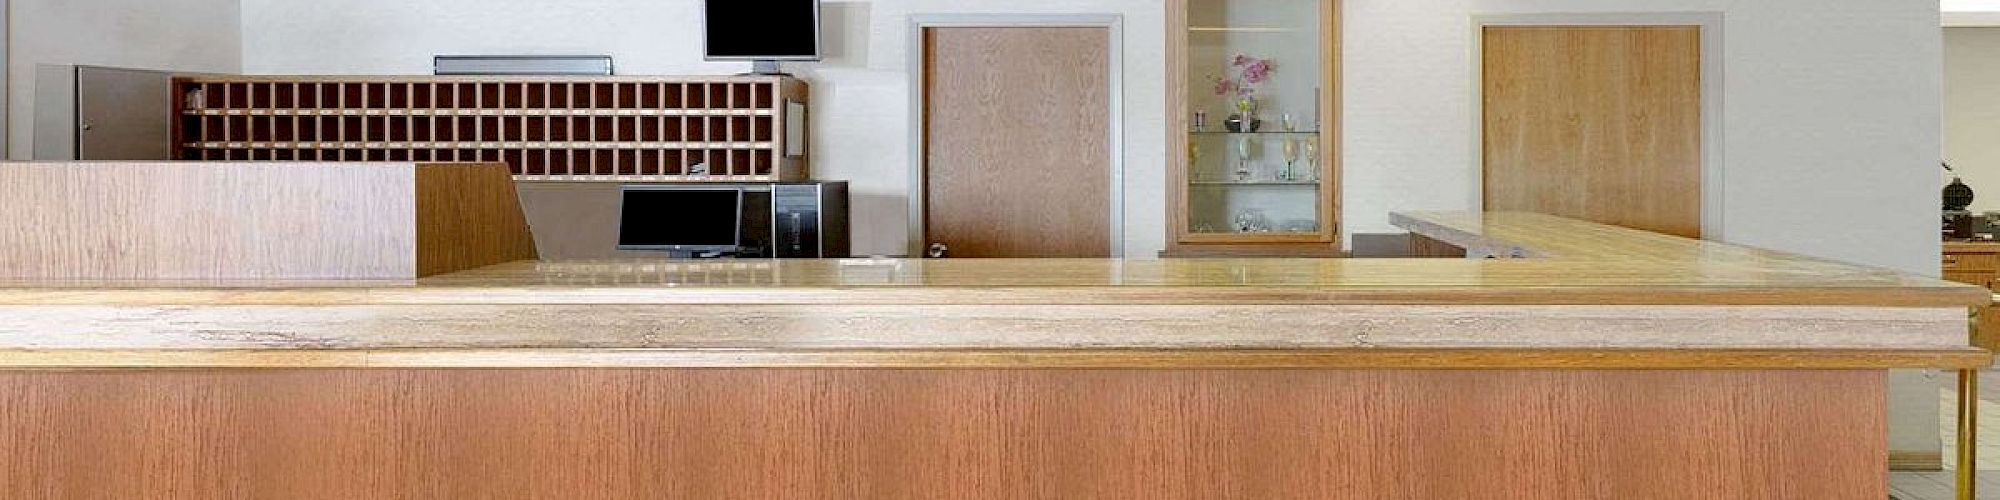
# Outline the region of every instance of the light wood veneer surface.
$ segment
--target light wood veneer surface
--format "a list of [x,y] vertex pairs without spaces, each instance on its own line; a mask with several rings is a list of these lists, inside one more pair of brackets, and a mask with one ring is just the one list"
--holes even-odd
[[[1985,306],[1992,296],[1978,288],[1879,269],[1538,215],[1399,214],[1397,222],[1456,245],[1522,246],[1540,259],[863,260],[678,262],[672,261],[517,262],[406,282],[30,282],[0,288],[0,365],[23,367],[124,366],[275,366],[281,358],[309,366],[789,366],[934,367],[938,366],[1243,367],[1355,366],[1700,368],[1712,363],[1743,367],[1964,367],[1991,361],[1966,335],[1966,308]],[[257,350],[287,351],[298,356],[242,355]]]
[[1484,201],[1486,210],[1546,213],[1689,237],[1700,237],[1702,228],[1702,92],[1701,28],[1697,26],[1489,26],[1482,28]]
[[177,162],[38,162],[0,164],[0,278],[46,282],[83,279],[164,280],[262,279],[285,280],[408,279],[532,258],[537,255],[505,164],[492,163],[383,163],[273,162],[217,163]]
[[1110,62],[1110,29],[1089,27],[936,27],[924,29],[924,187],[924,244],[945,243],[959,257],[1110,257],[1110,193],[1109,91],[1104,84]]
[[0,281],[0,305],[99,304],[250,305],[527,304],[1319,304],[1861,305],[1907,307],[1976,307],[1991,303],[1991,295],[1979,288],[1891,270],[1529,213],[1398,213],[1393,220],[1428,237],[1463,247],[1520,248],[1530,258],[1490,260],[1440,259],[968,259],[950,260],[876,259],[753,261],[614,260],[551,262],[520,261],[410,281],[88,281],[66,280]]
[[1084,370],[667,370],[283,370],[263,371],[0,373],[0,495],[9,498],[330,498],[855,498],[1410,499],[1683,498],[1880,500],[1886,496],[1885,379],[1879,371],[1720,371]]

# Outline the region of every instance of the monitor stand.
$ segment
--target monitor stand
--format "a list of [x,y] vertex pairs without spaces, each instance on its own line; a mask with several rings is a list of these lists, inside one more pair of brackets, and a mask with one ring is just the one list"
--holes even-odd
[[666,255],[669,260],[701,260],[724,259],[732,259],[741,257],[743,253],[739,250],[707,250],[701,251],[679,250],[658,250]]
[[763,75],[792,76],[782,71],[781,62],[776,60],[754,60],[752,69],[749,75]]

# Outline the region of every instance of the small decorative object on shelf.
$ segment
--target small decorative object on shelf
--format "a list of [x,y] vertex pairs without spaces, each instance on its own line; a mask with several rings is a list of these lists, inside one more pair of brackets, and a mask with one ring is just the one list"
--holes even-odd
[[1261,120],[1256,116],[1260,105],[1256,95],[1256,86],[1268,81],[1275,66],[1272,61],[1239,54],[1230,59],[1231,71],[1236,72],[1236,76],[1215,78],[1215,94],[1220,97],[1226,97],[1230,99],[1235,112],[1224,124],[1231,133],[1257,132],[1261,125]]
[[1233,227],[1238,233],[1251,233],[1268,232],[1270,229],[1268,220],[1262,210],[1252,209],[1245,209],[1236,215]]
[[[1961,178],[1954,176],[1950,184],[1943,188],[1943,211],[1956,212],[1965,211],[1975,199],[1975,193],[1973,189],[1964,183]],[[1955,172],[1955,170],[1947,163],[1943,163],[1944,170]]]
[[1250,96],[1242,96],[1234,102],[1236,113],[1229,116],[1225,123],[1226,128],[1231,132],[1238,133],[1248,133],[1255,132],[1261,127],[1261,120],[1256,118],[1258,104],[1255,98]]
[[1208,115],[1206,111],[1195,111],[1192,123],[1193,129],[1198,132],[1206,132],[1208,124]]

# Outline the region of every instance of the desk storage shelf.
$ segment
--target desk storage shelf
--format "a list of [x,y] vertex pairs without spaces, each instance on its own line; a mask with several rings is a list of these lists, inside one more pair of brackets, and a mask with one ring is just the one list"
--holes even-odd
[[520,181],[617,182],[774,182],[808,179],[804,130],[808,88],[802,80],[773,76],[703,77],[381,77],[231,76],[176,79],[176,159],[212,161],[326,161],[505,162]]

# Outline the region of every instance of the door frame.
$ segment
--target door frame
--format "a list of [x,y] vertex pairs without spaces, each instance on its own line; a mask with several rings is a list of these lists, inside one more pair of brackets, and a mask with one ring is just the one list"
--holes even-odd
[[1724,15],[1719,12],[1626,12],[1618,13],[1474,14],[1470,24],[1470,87],[1472,163],[1470,173],[1473,180],[1470,200],[1473,211],[1484,211],[1485,172],[1483,79],[1484,73],[1484,27],[1696,26],[1700,29],[1702,141],[1701,222],[1702,240],[1721,240],[1724,233],[1725,172],[1724,137]]
[[1123,66],[1123,16],[1115,14],[913,14],[909,16],[907,69],[910,87],[910,131],[908,249],[910,257],[922,257],[927,250],[926,223],[927,175],[925,171],[927,120],[925,68],[927,55],[924,33],[931,28],[981,28],[1004,27],[1053,28],[1102,28],[1107,30],[1108,139],[1109,169],[1109,246],[1111,257],[1123,257],[1125,248]]

